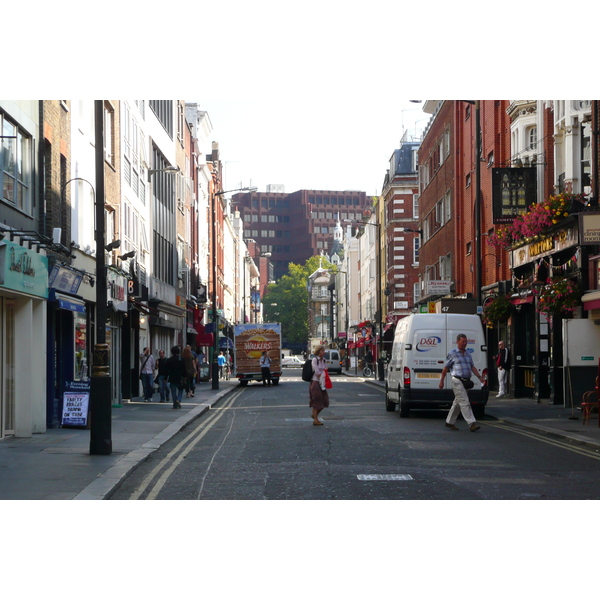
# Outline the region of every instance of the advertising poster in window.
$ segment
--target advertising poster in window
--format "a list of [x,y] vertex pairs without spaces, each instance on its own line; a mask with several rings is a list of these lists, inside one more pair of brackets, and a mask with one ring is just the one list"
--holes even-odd
[[71,382],[66,382],[63,396],[62,427],[77,427],[86,428],[88,424],[89,407],[90,385],[90,381],[75,381]]

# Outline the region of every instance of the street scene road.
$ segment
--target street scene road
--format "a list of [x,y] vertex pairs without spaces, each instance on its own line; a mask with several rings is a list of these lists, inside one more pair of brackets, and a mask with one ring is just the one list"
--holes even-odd
[[572,441],[534,432],[488,417],[482,418],[480,431],[469,432],[464,421],[458,420],[459,432],[444,428],[445,411],[411,411],[410,418],[402,419],[397,412],[385,412],[383,389],[365,384],[362,378],[334,377],[330,407],[321,412],[324,427],[313,427],[308,400],[308,387],[297,370],[287,369],[279,386],[265,387],[257,383],[235,390],[156,451],[127,478],[111,499],[300,500],[437,499],[456,500],[479,499],[590,499],[600,497],[600,456],[596,449]]

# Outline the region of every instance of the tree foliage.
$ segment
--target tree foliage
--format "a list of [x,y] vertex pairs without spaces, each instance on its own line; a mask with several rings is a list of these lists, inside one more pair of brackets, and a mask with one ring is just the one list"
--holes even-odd
[[267,292],[262,300],[264,322],[280,322],[282,326],[282,334],[288,343],[306,345],[309,336],[308,323],[308,292],[307,285],[309,276],[321,266],[327,270],[333,266],[325,259],[320,256],[313,256],[306,261],[304,265],[289,263],[288,272],[275,283],[268,286]]

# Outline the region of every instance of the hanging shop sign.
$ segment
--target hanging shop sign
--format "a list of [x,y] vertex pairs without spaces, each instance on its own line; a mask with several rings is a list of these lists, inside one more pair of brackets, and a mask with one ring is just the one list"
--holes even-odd
[[583,245],[596,245],[600,244],[600,212],[596,211],[579,213],[579,222],[580,244]]
[[528,206],[536,202],[537,190],[537,176],[535,167],[521,167],[517,168],[492,168],[492,177],[493,224],[510,223],[518,216],[527,212]]
[[534,241],[529,244],[520,247],[512,251],[512,264],[513,268],[518,267],[552,254],[572,247],[578,245],[578,233],[577,224],[568,228],[559,230],[551,235]]
[[426,283],[426,295],[445,295],[450,294],[451,282],[446,280],[427,280]]
[[71,381],[65,383],[65,390],[63,397],[62,426],[73,427],[86,427],[88,420],[90,385],[89,381]]
[[83,279],[83,273],[74,270],[64,265],[54,264],[50,273],[48,281],[48,287],[53,288],[58,291],[73,294],[77,294]]
[[107,281],[108,301],[111,301],[114,309],[118,311],[127,312],[128,308],[127,298],[128,282],[127,278],[110,269],[107,269]]
[[35,251],[27,249],[16,243],[4,240],[0,245],[0,286],[22,293],[44,298],[48,298],[48,259]]

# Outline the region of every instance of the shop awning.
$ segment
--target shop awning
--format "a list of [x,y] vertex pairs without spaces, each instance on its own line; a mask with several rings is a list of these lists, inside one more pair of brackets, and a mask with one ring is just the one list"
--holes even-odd
[[596,309],[600,308],[600,291],[595,291],[584,294],[581,299],[583,304],[584,310],[589,310]]
[[511,304],[516,305],[514,306],[528,303],[532,303],[534,299],[533,293],[531,292],[524,297],[516,296],[511,297],[510,300]]
[[212,333],[199,333],[196,338],[195,342],[197,346],[208,346],[212,347],[214,344],[214,338]]
[[199,333],[192,327],[188,326],[187,329],[187,333],[192,335],[196,335]]
[[85,302],[81,299],[54,292],[50,299],[58,302],[60,308],[65,310],[69,310],[73,312],[82,313],[86,313]]

